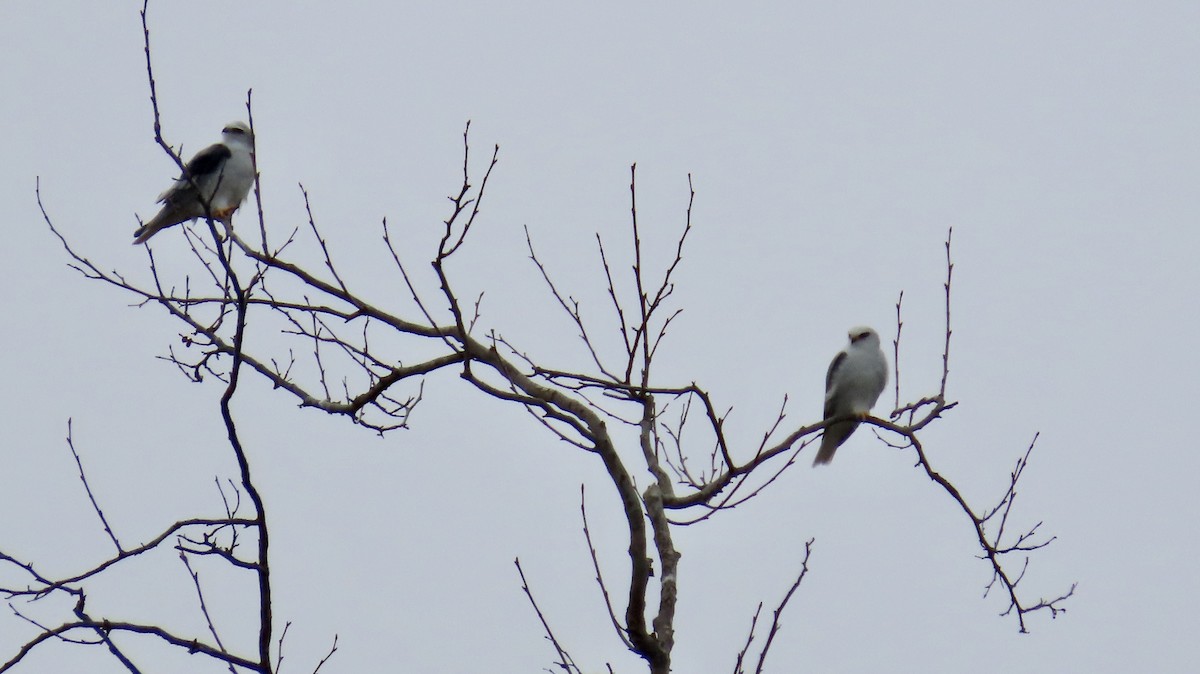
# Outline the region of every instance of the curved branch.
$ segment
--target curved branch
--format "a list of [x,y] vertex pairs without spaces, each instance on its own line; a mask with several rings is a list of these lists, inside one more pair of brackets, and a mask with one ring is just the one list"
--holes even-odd
[[47,640],[64,637],[67,633],[79,629],[85,629],[89,631],[99,631],[106,634],[116,631],[150,635],[155,636],[174,646],[186,649],[189,653],[206,655],[218,661],[253,671],[264,671],[257,662],[227,653],[221,649],[202,642],[197,639],[188,639],[174,635],[158,626],[124,622],[111,621],[77,620],[43,632],[28,642],[11,658],[0,666],[0,674],[13,668],[36,647]]

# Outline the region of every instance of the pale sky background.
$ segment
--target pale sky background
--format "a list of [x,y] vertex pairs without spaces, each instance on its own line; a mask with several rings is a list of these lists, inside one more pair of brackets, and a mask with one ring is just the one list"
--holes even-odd
[[[479,228],[452,269],[464,297],[486,290],[483,322],[553,366],[584,366],[586,355],[524,256],[524,224],[557,278],[599,320],[607,319],[592,233],[627,254],[629,164],[637,162],[648,253],[663,261],[682,222],[690,172],[696,188],[694,230],[678,280],[681,315],[659,363],[660,384],[699,382],[733,410],[728,431],[746,453],[789,393],[791,426],[818,420],[825,368],[853,324],[873,325],[891,342],[897,293],[906,291],[902,378],[911,399],[932,391],[940,374],[943,238],[952,225],[956,265],[950,395],[961,403],[924,436],[931,460],[981,509],[1000,495],[1016,457],[1041,432],[1013,517],[1059,538],[1034,558],[1022,589],[1030,599],[1080,585],[1064,616],[1032,615],[1024,636],[998,596],[979,598],[990,575],[965,516],[901,454],[859,431],[824,471],[799,464],[754,503],[676,535],[682,555],[675,672],[730,672],[757,601],[773,607],[792,580],[805,539],[816,537],[810,575],[793,600],[768,664],[771,672],[1196,671],[1200,628],[1194,413],[1200,234],[1200,6],[1192,2],[821,3],[603,2],[155,2],[149,12],[165,135],[189,157],[244,114],[245,91],[253,87],[265,206],[273,233],[302,223],[301,181],[336,255],[374,298],[405,297],[378,244],[382,216],[411,238],[405,259],[420,270],[459,177],[461,132],[469,118],[479,167],[494,142],[502,149]],[[236,475],[217,412],[217,384],[190,385],[158,356],[178,340],[179,326],[157,308],[131,309],[129,296],[76,275],[35,208],[35,176],[58,228],[103,268],[146,279],[146,255],[128,241],[175,169],[153,140],[137,2],[7,2],[0,4],[4,322],[0,398],[0,548],[60,575],[91,566],[110,546],[88,505],[63,439],[68,416],[98,497],[125,542],[143,542],[180,517],[220,512],[213,477]],[[538,672],[554,659],[511,565],[518,555],[557,634],[586,670],[646,671],[610,632],[578,525],[578,485],[588,484],[590,518],[611,583],[627,568],[622,519],[598,461],[554,440],[522,411],[489,400],[447,372],[430,380],[412,429],[380,439],[340,418],[328,418],[251,378],[235,407],[271,521],[277,624],[291,621],[283,671],[310,672],[338,633],[340,650],[322,672]],[[91,587],[90,611],[116,619],[160,621],[180,632],[205,635],[185,571],[168,549]],[[251,577],[198,563],[227,646],[252,652]],[[43,646],[18,672],[124,672],[101,648]],[[216,664],[129,637],[121,639],[147,671],[218,672]],[[162,266],[189,265],[180,231],[154,239]],[[0,662],[34,632],[3,610]],[[51,624],[70,616],[61,600],[36,609]]]

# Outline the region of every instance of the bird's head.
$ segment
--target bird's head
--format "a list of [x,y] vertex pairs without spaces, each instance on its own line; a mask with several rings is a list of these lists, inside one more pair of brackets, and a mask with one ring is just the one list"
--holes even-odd
[[250,128],[246,123],[239,121],[233,121],[226,125],[222,132],[223,141],[227,143],[234,143],[249,146],[253,144],[253,135]]
[[875,346],[878,347],[879,343],[879,337],[875,330],[869,327],[862,326],[851,329],[848,334],[851,345]]

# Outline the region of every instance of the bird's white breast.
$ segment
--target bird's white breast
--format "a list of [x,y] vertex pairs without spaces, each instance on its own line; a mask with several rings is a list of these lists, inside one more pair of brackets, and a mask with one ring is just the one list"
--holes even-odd
[[841,407],[848,413],[866,413],[874,406],[886,385],[887,377],[887,363],[878,349],[850,348],[838,374],[837,395]]
[[236,207],[246,198],[253,184],[254,178],[254,169],[249,148],[238,144],[230,145],[231,155],[224,163],[219,177],[209,189],[215,190],[215,194],[211,198],[211,203],[213,210],[224,210]]

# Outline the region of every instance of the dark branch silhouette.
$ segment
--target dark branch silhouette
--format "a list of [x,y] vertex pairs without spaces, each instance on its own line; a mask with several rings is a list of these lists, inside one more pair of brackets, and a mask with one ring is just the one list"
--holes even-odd
[[[169,524],[148,544],[125,548],[88,485],[83,462],[68,431],[68,442],[94,511],[115,548],[114,554],[64,578],[45,577],[32,563],[0,552],[0,563],[20,569],[27,585],[0,588],[8,602],[65,594],[77,602],[73,618],[51,628],[13,610],[17,616],[38,626],[40,632],[0,667],[0,673],[13,668],[33,649],[55,640],[102,645],[130,671],[140,671],[109,637],[114,632],[147,635],[223,663],[231,671],[277,672],[289,624],[278,630],[273,615],[267,506],[253,479],[251,453],[239,437],[234,401],[243,375],[261,377],[305,408],[339,416],[380,435],[408,427],[413,410],[425,400],[424,378],[447,377],[536,418],[553,437],[597,460],[595,467],[614,487],[604,512],[624,520],[628,576],[604,578],[599,559],[621,552],[596,548],[581,491],[582,530],[617,643],[642,658],[651,674],[666,674],[672,667],[681,558],[673,540],[676,530],[726,515],[773,486],[826,427],[851,418],[792,420],[784,397],[775,418],[744,447],[725,434],[730,411],[696,381],[664,381],[654,366],[682,309],[675,304],[675,274],[684,261],[696,194],[690,181],[679,234],[661,261],[646,248],[638,211],[637,165],[629,168],[630,230],[622,247],[595,235],[608,319],[597,321],[556,276],[555,261],[540,257],[529,229],[524,232],[529,258],[547,287],[551,302],[566,314],[578,336],[584,368],[553,367],[530,349],[481,324],[483,295],[459,296],[453,264],[483,221],[484,196],[500,156],[495,144],[482,171],[472,161],[469,121],[462,135],[462,176],[451,192],[436,244],[425,256],[436,281],[423,285],[411,271],[385,218],[380,238],[409,295],[401,301],[373,299],[355,284],[315,216],[308,190],[299,186],[308,221],[279,234],[269,222],[256,172],[254,209],[245,208],[230,231],[219,230],[212,216],[180,228],[192,255],[167,270],[146,245],[148,281],[139,281],[92,260],[72,245],[45,210],[39,185],[36,196],[46,224],[62,244],[72,268],[176,319],[181,341],[161,356],[193,382],[213,378],[222,384],[218,406],[238,476],[217,482],[224,517],[198,516]],[[1017,591],[1031,556],[1055,540],[1041,533],[1041,522],[1012,534],[1015,496],[1035,444],[1031,442],[1009,476],[1000,500],[990,507],[977,507],[929,461],[921,433],[959,403],[948,397],[953,269],[950,231],[945,239],[945,322],[940,385],[905,402],[900,375],[903,292],[896,303],[896,333],[893,343],[894,409],[888,416],[864,418],[885,445],[914,454],[915,467],[965,515],[993,576],[986,590],[1002,589],[1021,632],[1027,631],[1029,615],[1044,610],[1057,617],[1075,587],[1052,599],[1032,599]],[[172,540],[192,583],[209,634],[185,638],[158,626],[92,617],[84,611],[88,582],[125,561],[161,547]],[[207,609],[205,584],[190,559],[211,556],[256,579],[257,651],[241,655],[228,652]],[[755,657],[761,603],[733,671],[761,673],[789,602],[808,575],[809,540],[793,583],[778,604]],[[183,170],[181,158],[162,133],[145,4],[141,13],[156,144]],[[516,560],[521,585],[555,651],[556,666],[567,673],[581,671],[557,637]],[[314,265],[290,256],[299,242],[311,240],[320,256]],[[335,640],[315,672],[338,650]],[[253,131],[252,91],[245,103]]]

